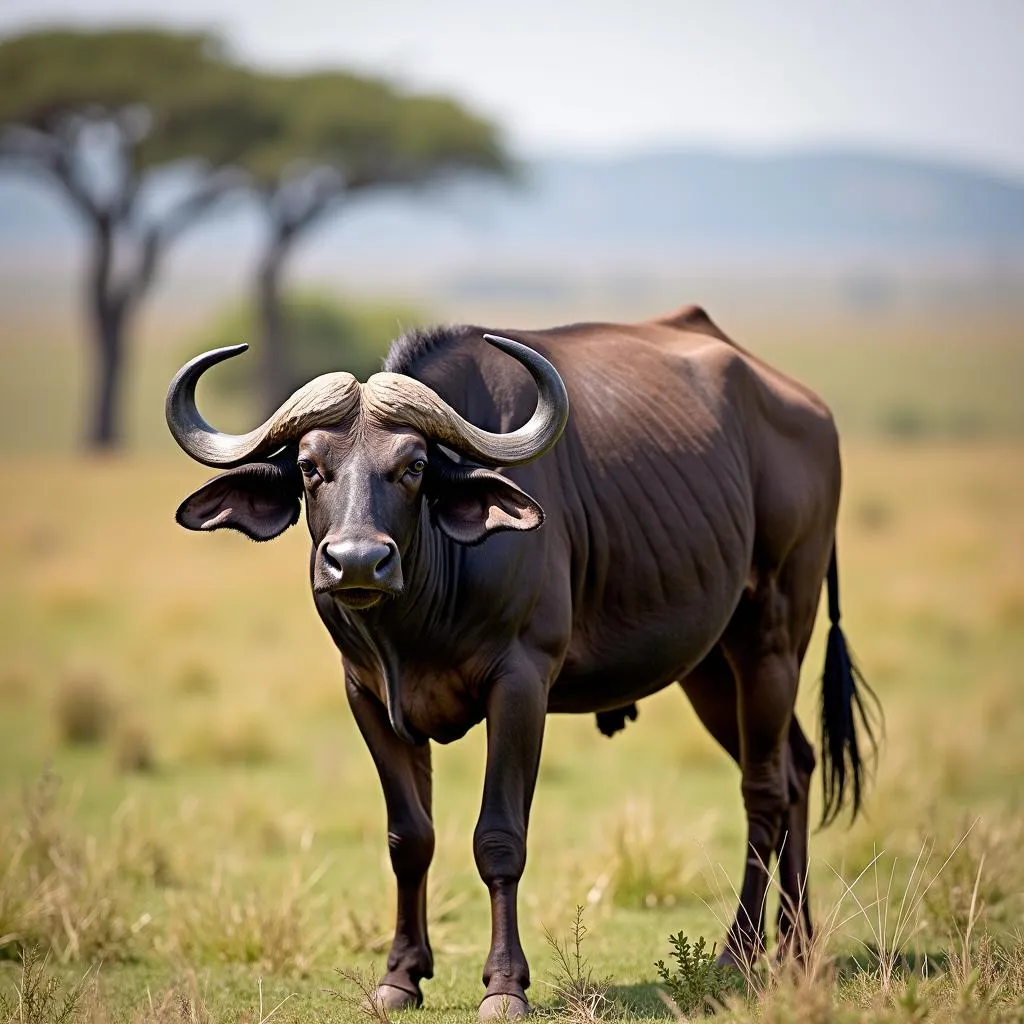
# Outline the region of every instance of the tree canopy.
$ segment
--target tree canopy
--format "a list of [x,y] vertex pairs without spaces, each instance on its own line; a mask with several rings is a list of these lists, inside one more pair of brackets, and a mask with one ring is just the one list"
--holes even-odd
[[341,72],[320,72],[305,75],[264,78],[259,84],[265,110],[274,112],[281,130],[253,144],[240,160],[265,200],[272,222],[286,232],[300,230],[338,199],[369,188],[422,186],[463,170],[508,176],[513,168],[494,126],[449,98],[408,94],[383,80]]
[[[411,94],[383,79],[336,70],[290,75],[263,73],[235,62],[215,35],[139,28],[92,31],[66,29],[38,31],[0,41],[0,164],[45,174],[73,203],[90,231],[89,312],[97,355],[97,400],[89,436],[103,447],[116,441],[115,410],[126,322],[150,288],[168,246],[228,192],[244,189],[259,199],[268,223],[267,245],[259,261],[258,307],[263,331],[265,395],[277,391],[286,379],[284,328],[278,282],[284,258],[305,230],[355,194],[381,188],[419,188],[465,170],[507,177],[514,171],[494,126],[447,97]],[[189,168],[188,184],[168,207],[156,211],[143,197],[152,178],[170,167]]]
[[466,170],[507,177],[515,171],[494,126],[449,98],[406,93],[384,80],[333,71],[296,76],[267,77],[260,83],[266,108],[280,117],[281,133],[252,146],[240,162],[251,176],[267,220],[267,237],[257,276],[257,300],[261,329],[257,345],[260,354],[263,404],[269,411],[284,395],[294,377],[286,346],[290,328],[280,300],[280,279],[285,258],[308,229],[361,193],[388,188],[419,189]]
[[49,150],[73,146],[81,134],[97,128],[121,135],[122,155],[130,155],[131,171],[137,174],[175,160],[200,160],[213,167],[231,164],[255,143],[280,131],[277,121],[260,108],[252,89],[253,75],[226,60],[217,38],[206,34],[177,34],[160,31],[127,29],[96,32],[66,30],[37,32],[0,42],[0,124],[4,128],[0,152],[7,156],[42,159],[49,139]]
[[[117,415],[126,322],[149,290],[168,246],[227,192],[243,184],[236,165],[245,152],[280,129],[276,119],[261,108],[251,87],[252,75],[228,61],[215,37],[201,33],[181,34],[148,29],[97,30],[44,30],[0,41],[0,163],[48,177],[70,201],[89,227],[90,256],[87,269],[88,312],[96,357],[96,389],[88,435],[92,445],[107,448],[118,441]],[[192,167],[191,179],[168,210],[154,211],[140,200],[151,177],[166,168],[186,165]]]

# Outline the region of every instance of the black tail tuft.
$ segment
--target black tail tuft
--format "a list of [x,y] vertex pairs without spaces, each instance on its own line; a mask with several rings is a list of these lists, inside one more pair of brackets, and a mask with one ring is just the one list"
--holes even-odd
[[881,720],[880,707],[877,698],[865,681],[849,652],[845,637],[839,624],[840,616],[836,552],[834,544],[827,574],[830,627],[822,683],[822,769],[824,800],[822,826],[832,822],[839,814],[848,798],[852,808],[851,820],[856,818],[861,806],[864,787],[865,762],[858,733],[862,730],[868,741],[872,759],[878,747],[874,728]]

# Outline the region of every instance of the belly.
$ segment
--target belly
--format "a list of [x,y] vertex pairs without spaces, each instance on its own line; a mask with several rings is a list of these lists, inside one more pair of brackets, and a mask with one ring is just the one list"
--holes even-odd
[[750,573],[754,534],[753,500],[746,476],[722,453],[702,459],[687,453],[654,469],[650,455],[637,456],[603,500],[590,503],[583,528],[574,535],[571,635],[561,671],[551,690],[549,706],[553,711],[587,712],[605,710],[631,703],[687,675],[721,638],[739,602]]
[[639,700],[688,675],[720,640],[742,595],[747,573],[721,566],[711,585],[697,583],[659,596],[663,599],[633,602],[628,609],[614,604],[588,608],[578,617],[562,668],[550,691],[549,709],[554,712],[586,713],[612,709]]

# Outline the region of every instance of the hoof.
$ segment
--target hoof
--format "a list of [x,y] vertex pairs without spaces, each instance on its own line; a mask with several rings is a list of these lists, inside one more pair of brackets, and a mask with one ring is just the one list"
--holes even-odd
[[525,1017],[530,1013],[529,1005],[525,998],[516,995],[499,993],[486,996],[480,1004],[478,1016],[481,1021],[496,1020],[513,1020]]
[[780,944],[776,950],[773,958],[774,964],[777,968],[790,967],[802,968],[807,962],[809,947],[800,942],[789,945]]
[[417,993],[413,993],[388,984],[382,984],[377,987],[371,1000],[367,1000],[363,1005],[363,1010],[383,1009],[387,1011],[395,1011],[416,1008],[422,1004],[422,997]]
[[716,965],[739,972],[746,977],[758,958],[758,954],[750,954],[745,957],[734,952],[730,947],[726,946],[716,959]]

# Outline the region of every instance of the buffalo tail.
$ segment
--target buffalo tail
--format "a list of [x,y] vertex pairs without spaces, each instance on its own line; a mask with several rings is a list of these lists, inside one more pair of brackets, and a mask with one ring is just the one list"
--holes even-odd
[[867,767],[862,739],[866,739],[872,761],[877,750],[876,728],[882,720],[877,698],[864,679],[851,655],[841,627],[836,549],[834,542],[827,573],[828,605],[830,624],[822,682],[821,713],[821,733],[823,800],[822,825],[831,823],[848,803],[851,808],[851,822],[861,809]]

